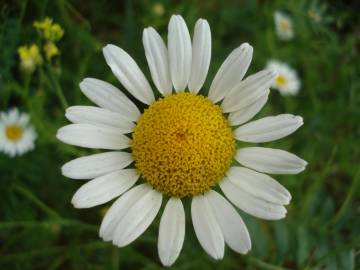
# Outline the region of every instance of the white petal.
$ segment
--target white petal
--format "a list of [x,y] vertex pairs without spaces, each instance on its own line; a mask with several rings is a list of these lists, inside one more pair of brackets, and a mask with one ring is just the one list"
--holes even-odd
[[66,113],[65,115],[68,120],[74,123],[85,124],[92,124],[98,126],[104,125],[105,126],[115,127],[121,129],[125,133],[131,133],[134,127],[134,123],[127,119],[122,116],[121,114],[104,109],[98,107],[90,106],[73,106],[66,109]]
[[229,179],[225,178],[219,184],[226,197],[235,205],[245,212],[249,214],[262,219],[271,220],[278,220],[284,218],[286,214],[286,210],[284,206],[268,202],[254,196],[253,196],[228,180]]
[[209,25],[207,21],[203,19],[199,19],[196,23],[194,31],[192,46],[192,62],[191,73],[188,88],[191,92],[198,93],[202,86],[205,81],[208,71],[210,63],[211,57],[211,33]]
[[30,122],[30,118],[28,114],[24,113],[21,113],[19,117],[18,121],[17,121],[20,126],[24,127],[28,126],[29,122]]
[[169,67],[168,52],[165,44],[161,37],[154,28],[150,27],[143,30],[143,43],[145,51],[146,58],[148,63],[151,75],[154,83],[157,88],[164,96],[172,93],[172,84],[169,71]]
[[252,58],[253,48],[248,43],[244,43],[239,47],[232,51],[232,53],[228,56],[219,69],[210,87],[209,93],[208,97],[215,103],[223,99],[228,92],[234,87],[241,82],[250,64]]
[[276,72],[269,70],[264,70],[248,77],[233,88],[229,92],[225,97],[221,105],[224,112],[233,112],[244,108],[252,104],[260,99],[268,90],[276,76]]
[[269,202],[276,204],[285,205],[289,204],[291,199],[291,195],[287,189],[285,188],[275,180],[269,176],[243,167],[231,167],[226,174],[229,180],[234,184],[245,191],[254,196]]
[[267,142],[276,140],[287,136],[297,130],[303,123],[302,117],[289,114],[280,114],[282,115],[273,116],[262,118],[258,120],[250,122],[236,129],[234,133],[236,139],[240,141],[256,143]]
[[109,241],[113,239],[115,229],[120,221],[134,204],[148,192],[153,188],[147,184],[142,184],[136,186],[127,192],[115,201],[106,214],[101,224],[99,234],[101,238],[105,241]]
[[251,240],[247,228],[242,219],[233,206],[222,196],[218,193],[212,190],[210,190],[205,196],[211,205],[219,225],[220,225],[222,231],[226,242],[230,248],[237,252],[242,254],[246,254],[251,248]]
[[120,48],[111,44],[109,44],[103,48],[103,53],[106,61],[109,66],[114,74],[125,88],[137,99],[142,102],[149,105],[155,100],[153,92],[146,78],[136,63],[131,57],[130,55]]
[[121,133],[124,133],[119,129],[111,127],[105,127],[97,126],[86,124],[70,124],[59,129],[56,136],[59,140],[65,143],[78,146],[90,148],[98,148],[103,149],[118,150],[130,147],[130,139]]
[[123,169],[134,161],[130,153],[122,152],[106,152],[82,157],[75,159],[63,165],[62,170],[62,174],[68,178],[77,179],[91,179],[114,171]]
[[222,233],[221,229],[207,200],[203,195],[199,195],[192,198],[191,208],[191,212],[192,220],[195,232],[198,239],[201,245],[206,252],[216,260],[223,258],[224,252],[224,237]]
[[80,88],[83,93],[93,102],[97,105],[103,108],[107,109],[111,111],[120,113],[123,117],[131,121],[137,121],[138,117],[140,116],[140,112],[136,105],[123,93],[119,89],[112,85],[106,82],[97,79],[91,78],[85,78],[80,84]]
[[283,150],[269,148],[257,147],[249,147],[245,148],[242,148],[237,151],[235,158],[239,163],[245,166],[263,173],[278,174],[296,174],[304,170],[307,164],[307,162],[293,154]]
[[113,244],[119,247],[125,246],[129,244],[139,237],[148,227],[152,222],[156,216],[161,206],[162,198],[162,194],[155,190],[151,189],[144,195],[140,198],[134,204],[128,208],[126,213],[121,219],[114,232]]
[[179,255],[183,245],[185,234],[185,214],[182,202],[179,198],[170,198],[165,208],[162,216],[160,222],[158,244],[158,249],[159,257],[161,261],[164,266],[169,266],[173,264]]
[[81,186],[74,195],[71,202],[77,208],[87,208],[102,204],[107,202],[120,195],[126,191],[133,186],[139,177],[139,175],[135,169],[126,169],[122,170],[119,170],[94,179]]
[[168,28],[168,43],[169,63],[171,79],[174,87],[177,92],[184,91],[188,83],[190,77],[192,57],[191,38],[188,29],[184,20],[180,15],[173,15],[170,20]]
[[231,126],[236,126],[245,123],[253,118],[263,107],[266,103],[267,102],[270,91],[269,89],[268,89],[263,96],[260,97],[257,101],[250,105],[240,110],[230,113],[228,117],[228,121],[229,121]]

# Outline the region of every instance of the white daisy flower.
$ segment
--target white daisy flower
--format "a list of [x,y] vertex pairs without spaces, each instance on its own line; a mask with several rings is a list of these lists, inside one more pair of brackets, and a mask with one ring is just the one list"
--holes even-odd
[[293,39],[294,35],[294,33],[292,21],[290,17],[282,12],[278,11],[277,10],[274,14],[274,17],[276,32],[279,39],[287,41]]
[[[181,251],[185,235],[185,215],[182,200],[190,197],[192,222],[199,242],[206,252],[215,259],[221,259],[224,255],[225,243],[235,251],[245,255],[251,248],[251,241],[247,228],[239,214],[230,202],[245,212],[259,218],[273,220],[284,218],[291,195],[283,186],[265,173],[284,174],[295,174],[304,170],[307,162],[294,155],[282,150],[260,147],[248,147],[236,149],[236,141],[259,143],[280,139],[294,132],[304,123],[301,117],[288,114],[267,117],[247,123],[266,103],[271,85],[276,76],[276,72],[264,70],[243,79],[252,59],[253,48],[247,43],[242,44],[229,55],[218,71],[212,83],[207,97],[199,94],[207,75],[211,56],[211,33],[207,20],[201,19],[197,20],[192,41],[186,23],[180,15],[173,15],[170,20],[167,46],[154,28],[146,28],[142,34],[146,57],[154,84],[163,97],[156,100],[150,84],[134,60],[122,49],[113,45],[107,45],[103,50],[106,62],[127,91],[148,107],[143,113],[116,87],[98,79],[88,78],[81,82],[80,87],[83,93],[99,107],[87,106],[71,106],[66,112],[66,117],[73,123],[58,130],[57,138],[66,143],[83,147],[107,149],[112,151],[78,158],[67,163],[62,168],[63,176],[75,179],[92,179],[75,193],[72,202],[76,208],[86,208],[102,204],[118,197],[105,215],[100,228],[100,237],[120,247],[126,246],[139,237],[150,225],[158,213],[164,197],[169,197],[160,220],[158,243],[158,254],[163,265],[168,266],[174,263]],[[224,195],[211,189],[219,185]],[[232,165],[234,158],[240,165]],[[141,177],[142,183],[135,186]]]
[[276,60],[270,60],[267,65],[267,69],[275,71],[278,74],[276,78],[273,82],[272,87],[278,90],[283,96],[290,95],[297,95],[300,89],[301,83],[296,71],[287,64]]
[[29,120],[29,116],[25,113],[20,113],[17,108],[13,108],[6,113],[3,111],[0,115],[0,151],[1,151],[7,154],[11,157],[13,157],[17,155],[21,155],[35,148],[34,142],[37,136],[34,127],[30,124]]

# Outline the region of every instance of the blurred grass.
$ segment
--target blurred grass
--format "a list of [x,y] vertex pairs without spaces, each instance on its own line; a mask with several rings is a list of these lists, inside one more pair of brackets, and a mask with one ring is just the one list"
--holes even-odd
[[[359,40],[360,36],[359,2],[355,1],[312,1],[308,0],[290,1],[181,1],[82,1],[54,0],[18,1],[2,2],[0,6],[0,111],[17,106],[23,111],[29,112],[39,135],[35,151],[14,159],[0,154],[0,269],[160,269],[156,246],[158,227],[158,218],[144,235],[128,247],[120,249],[100,240],[97,233],[101,219],[102,206],[86,210],[74,210],[69,201],[79,184],[61,176],[60,167],[64,162],[90,151],[65,145],[55,139],[56,130],[65,124],[64,109],[67,102],[71,105],[90,103],[80,93],[78,84],[85,77],[97,77],[121,87],[103,60],[101,49],[107,43],[117,44],[129,52],[150,79],[141,42],[142,28],[152,24],[165,38],[170,14],[179,13],[184,16],[191,31],[198,16],[206,18],[211,25],[213,40],[212,61],[205,89],[207,89],[217,69],[230,51],[244,41],[254,45],[254,58],[249,73],[263,68],[268,60],[274,58],[288,63],[298,71],[302,82],[300,94],[295,97],[282,97],[275,90],[259,116],[286,112],[302,115],[306,124],[291,137],[267,145],[288,150],[297,154],[309,162],[307,170],[300,175],[276,177],[293,195],[286,220],[266,222],[242,214],[252,236],[253,250],[246,256],[237,255],[227,248],[225,258],[218,262],[208,257],[197,242],[188,216],[187,231],[183,251],[172,269],[359,269],[360,229],[360,150],[360,76]],[[22,44],[41,43],[31,22],[50,16],[65,28],[65,35],[58,45],[62,54],[54,63],[41,66],[33,75],[27,76],[19,72],[17,49]],[[295,39],[289,42],[280,42],[274,33],[273,12],[278,9],[287,11],[294,19]],[[309,15],[309,10],[316,10],[322,19],[319,23]],[[161,14],[153,7],[160,3],[165,11]]]

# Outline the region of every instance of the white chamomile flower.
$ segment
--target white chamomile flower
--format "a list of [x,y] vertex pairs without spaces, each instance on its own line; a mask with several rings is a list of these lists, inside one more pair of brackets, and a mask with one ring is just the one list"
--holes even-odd
[[292,39],[294,37],[294,33],[292,21],[290,17],[282,12],[278,11],[277,10],[274,14],[274,17],[276,32],[279,39],[287,41]]
[[[102,204],[117,198],[104,217],[100,229],[100,237],[120,247],[130,244],[146,230],[155,218],[161,206],[163,197],[168,198],[159,226],[158,251],[162,264],[168,266],[174,263],[181,251],[185,235],[185,214],[182,200],[191,199],[191,216],[195,232],[201,245],[208,254],[217,260],[223,258],[225,243],[235,251],[245,255],[251,248],[251,241],[247,228],[239,214],[230,202],[249,214],[262,219],[273,220],[284,218],[291,195],[283,186],[265,173],[282,174],[296,174],[304,170],[307,162],[286,151],[261,147],[247,147],[237,149],[236,141],[259,143],[273,141],[291,134],[303,124],[302,117],[288,114],[267,117],[246,123],[259,112],[268,99],[269,88],[276,76],[276,72],[264,70],[243,79],[252,59],[253,48],[245,42],[231,53],[220,67],[210,87],[208,97],[199,93],[207,76],[211,55],[211,33],[207,20],[199,19],[196,24],[192,41],[186,23],[180,15],[173,15],[168,26],[167,46],[154,28],[146,28],[142,34],[146,57],[154,84],[163,97],[156,100],[150,84],[134,60],[122,48],[108,44],[103,50],[106,62],[127,91],[148,107],[143,113],[116,87],[98,79],[88,78],[79,84],[82,92],[98,106],[73,106],[66,111],[66,117],[74,123],[58,129],[57,138],[66,143],[82,147],[106,149],[111,151],[78,158],[67,163],[62,168],[63,176],[75,179],[92,179],[75,193],[72,202],[76,208],[87,208]],[[218,184],[224,195],[212,190]],[[232,166],[234,158],[242,166]],[[142,183],[135,186],[140,177]]]
[[6,113],[4,111],[0,115],[0,151],[1,151],[7,154],[11,157],[13,157],[17,155],[21,155],[35,148],[34,142],[37,136],[35,131],[33,127],[29,121],[29,116],[25,113],[20,113],[17,108],[13,108]]
[[278,90],[283,96],[290,95],[295,95],[299,92],[301,84],[296,71],[287,64],[276,60],[272,60],[268,62],[267,67],[268,70],[272,70],[276,72],[278,74],[276,78],[273,82],[272,87]]

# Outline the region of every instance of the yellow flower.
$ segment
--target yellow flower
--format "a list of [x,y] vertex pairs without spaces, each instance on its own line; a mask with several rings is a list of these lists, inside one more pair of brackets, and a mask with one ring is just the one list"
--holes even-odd
[[47,17],[42,21],[35,21],[33,24],[33,25],[36,29],[40,30],[49,29],[47,28],[51,27],[52,23],[53,23],[52,19],[51,19]]
[[314,9],[309,9],[308,12],[308,16],[316,22],[319,22],[317,23],[321,22],[322,19],[321,14],[320,14]]
[[64,34],[64,30],[63,29],[59,24],[53,23],[53,19],[47,17],[42,21],[35,21],[33,25],[40,33],[42,37],[46,40],[53,42],[57,42],[58,41],[62,38]]
[[59,55],[60,52],[57,46],[52,42],[49,42],[45,44],[43,49],[44,49],[45,54],[47,59],[50,60],[54,57],[54,56]]
[[19,47],[18,52],[20,60],[20,67],[25,71],[31,73],[35,70],[36,66],[41,65],[43,61],[38,47],[35,43],[30,46],[23,46]]

